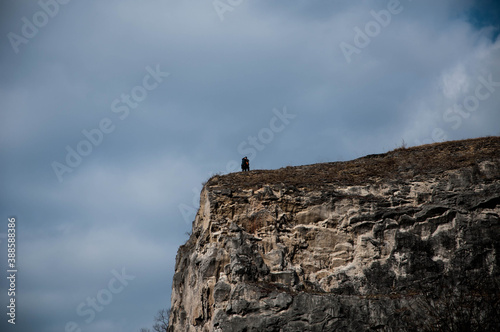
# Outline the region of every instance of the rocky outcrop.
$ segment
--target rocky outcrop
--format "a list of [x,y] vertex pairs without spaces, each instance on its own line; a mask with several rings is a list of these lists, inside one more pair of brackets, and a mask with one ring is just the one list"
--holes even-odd
[[178,251],[172,292],[169,331],[435,331],[499,331],[500,321],[500,137],[491,137],[396,150],[382,155],[369,156],[350,162],[291,167],[273,171],[258,171],[214,177],[204,186],[191,237]]

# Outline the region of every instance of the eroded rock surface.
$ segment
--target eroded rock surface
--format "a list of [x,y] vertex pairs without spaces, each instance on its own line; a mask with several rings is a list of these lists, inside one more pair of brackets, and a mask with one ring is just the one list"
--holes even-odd
[[[202,190],[199,209],[190,239],[179,249],[173,283],[169,331],[402,331],[443,330],[458,331],[461,326],[469,326],[469,330],[499,331],[500,285],[500,138],[488,138],[488,156],[482,156],[480,140],[463,141],[464,151],[473,150],[472,162],[439,172],[420,172],[408,165],[405,176],[373,176],[364,183],[348,184],[329,180],[321,183],[271,182],[237,187],[224,184],[224,175],[211,179]],[[302,166],[309,172],[315,172],[313,166]],[[394,155],[379,156],[380,162]],[[410,155],[412,151],[399,152]]]

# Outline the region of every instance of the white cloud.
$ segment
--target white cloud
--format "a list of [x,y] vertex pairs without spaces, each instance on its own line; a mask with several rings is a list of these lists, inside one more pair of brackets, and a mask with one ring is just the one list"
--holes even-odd
[[460,64],[448,72],[444,72],[441,77],[442,83],[442,91],[445,97],[452,100],[455,100],[465,92],[469,90],[469,78],[466,74],[464,65]]

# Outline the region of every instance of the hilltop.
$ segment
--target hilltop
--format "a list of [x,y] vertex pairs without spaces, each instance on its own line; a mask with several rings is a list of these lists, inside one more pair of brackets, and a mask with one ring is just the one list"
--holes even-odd
[[178,251],[172,289],[169,331],[205,332],[210,331],[236,332],[409,331],[500,331],[500,137],[487,137],[398,149],[345,162],[335,162],[268,170],[258,170],[212,177],[205,185],[200,196],[200,207],[189,239]]
[[431,144],[407,148],[399,148],[386,153],[370,155],[350,161],[322,163],[302,166],[286,167],[275,170],[254,170],[248,173],[234,173],[222,176],[215,175],[207,182],[207,186],[217,186],[230,189],[241,188],[256,188],[265,184],[281,184],[299,187],[305,187],[331,185],[356,185],[374,183],[382,181],[407,180],[432,177],[443,172],[476,165],[485,160],[491,160],[500,158],[500,137],[496,136]]

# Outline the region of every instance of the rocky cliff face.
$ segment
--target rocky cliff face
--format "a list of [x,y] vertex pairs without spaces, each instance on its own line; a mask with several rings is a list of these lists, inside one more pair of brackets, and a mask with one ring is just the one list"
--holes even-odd
[[200,209],[194,222],[192,236],[178,251],[173,285],[169,331],[460,331],[464,330],[499,331],[500,324],[500,137],[491,137],[396,150],[382,155],[372,155],[349,162],[322,164],[217,176],[209,180],[202,190]]

